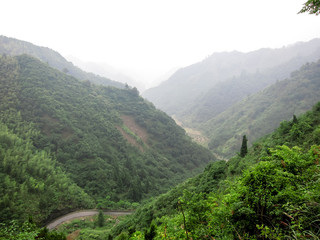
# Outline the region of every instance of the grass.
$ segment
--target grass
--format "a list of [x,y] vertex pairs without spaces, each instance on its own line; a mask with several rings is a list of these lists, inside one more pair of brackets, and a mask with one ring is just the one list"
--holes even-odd
[[118,223],[126,218],[126,216],[113,216],[105,215],[104,227],[98,227],[97,221],[98,215],[94,215],[96,216],[83,217],[69,221],[65,223],[60,225],[57,230],[58,232],[62,232],[67,235],[67,240],[89,240],[93,239],[98,240],[103,240],[108,239],[109,234],[111,229]]

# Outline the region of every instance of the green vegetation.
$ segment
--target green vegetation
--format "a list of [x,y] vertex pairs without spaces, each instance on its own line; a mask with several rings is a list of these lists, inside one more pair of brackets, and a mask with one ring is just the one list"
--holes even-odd
[[22,223],[20,223],[14,220],[9,222],[8,224],[0,223],[0,240],[29,240],[33,239],[46,240],[65,240],[66,238],[64,233],[59,233],[54,231],[50,232],[45,228],[41,228],[36,225],[36,224],[32,222],[32,219],[28,219],[30,220]]
[[319,86],[318,82],[319,64],[310,62],[318,61],[320,54],[320,39],[315,39],[309,42],[297,44],[279,49],[262,49],[248,53],[233,52],[227,53],[216,53],[201,62],[179,70],[169,79],[158,87],[146,91],[143,95],[154,103],[159,108],[174,116],[184,126],[201,132],[206,145],[215,153],[224,158],[229,158],[240,149],[242,136],[246,134],[249,138],[249,145],[259,138],[273,131],[281,121],[290,119],[293,114],[299,115],[312,107],[319,99]]
[[125,216],[114,217],[98,213],[99,215],[72,220],[71,222],[65,223],[59,226],[56,232],[59,234],[68,236],[72,239],[83,240],[91,239],[100,240],[112,239],[110,233],[110,229],[116,225],[121,221],[127,217]]
[[[210,151],[192,142],[183,129],[177,126],[171,118],[140,97],[136,88],[127,87],[123,89],[95,85],[88,81],[81,81],[69,75],[69,70],[59,71],[28,55],[14,57],[2,55],[0,61],[0,239],[65,239],[66,234],[72,234],[78,239],[166,239],[320,239],[320,186],[319,182],[320,136],[320,103],[316,104],[311,111],[299,116],[306,108],[319,100],[319,62],[307,64],[292,74],[290,79],[278,82],[256,95],[250,96],[222,113],[214,120],[207,121],[204,129],[211,138],[210,147],[222,154],[241,151],[228,161],[216,161]],[[36,224],[43,224],[59,215],[77,209],[94,207],[101,209],[136,209],[135,213],[121,220],[105,217],[101,212],[91,220],[77,220],[62,226],[58,232],[50,232]],[[293,117],[292,121],[282,121],[279,128],[269,135],[256,142],[248,149],[247,138],[256,139],[267,131],[271,132],[275,126],[268,124]],[[236,128],[238,137],[229,141]]]
[[[44,151],[39,151],[33,147],[32,141],[30,138],[37,134],[39,134],[30,127],[25,135],[20,137],[16,134],[12,133],[5,125],[0,124],[0,157],[1,161],[0,170],[0,221],[4,222],[15,219],[23,220],[28,218],[29,216],[33,216],[34,221],[39,223],[53,215],[60,214],[71,209],[75,209],[93,207],[95,202],[81,189],[69,179],[48,153]],[[15,129],[18,131],[24,129]]]
[[105,220],[103,212],[100,210],[98,216],[96,223],[97,226],[99,227],[103,227],[105,223]]
[[318,0],[308,0],[304,5],[302,9],[301,9],[299,13],[302,13],[309,12],[309,14],[313,14],[318,15],[320,14],[320,1]]
[[[181,184],[169,192],[140,207],[127,221],[119,225],[113,230],[113,234],[117,235],[121,232],[128,235],[128,239],[142,239],[151,228],[156,232],[154,239],[319,239],[320,231],[320,190],[319,178],[320,140],[319,136],[320,118],[320,102],[312,110],[292,121],[284,121],[276,131],[255,143],[249,150],[245,157],[235,156],[227,162],[219,161],[210,164],[202,174]],[[137,229],[135,233],[128,229]]]
[[242,141],[242,143],[240,151],[240,155],[241,157],[245,157],[245,155],[246,155],[248,151],[247,146],[247,141],[248,141],[246,137],[246,135],[244,135]]
[[313,63],[309,63],[301,67],[299,70],[292,73],[290,78],[278,82],[258,93],[247,97],[243,100],[235,104],[225,111],[210,120],[201,126],[203,132],[207,135],[210,140],[208,145],[210,149],[223,156],[231,157],[235,152],[239,151],[241,144],[242,136],[245,135],[249,136],[250,140],[249,144],[251,144],[256,140],[264,135],[272,132],[278,125],[281,121],[290,119],[294,114],[298,115],[306,111],[319,101],[320,97],[320,84],[319,80],[320,74],[320,61]]
[[0,191],[1,221],[13,219],[23,221],[32,215],[36,223],[43,223],[57,216],[75,209],[98,207],[99,208],[135,208],[141,200],[168,190],[172,186],[200,172],[208,162],[215,160],[208,150],[192,142],[183,129],[177,126],[171,118],[140,97],[136,88],[120,89],[93,85],[89,82],[83,82],[52,68],[27,54],[15,57],[5,56],[0,57],[0,169],[1,186]]

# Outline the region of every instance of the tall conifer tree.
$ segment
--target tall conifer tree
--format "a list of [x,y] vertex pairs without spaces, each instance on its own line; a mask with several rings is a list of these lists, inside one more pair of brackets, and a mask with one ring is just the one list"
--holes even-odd
[[243,138],[241,147],[240,151],[240,155],[241,157],[245,157],[245,155],[246,155],[248,151],[247,146],[247,140],[248,142],[246,135],[244,135]]

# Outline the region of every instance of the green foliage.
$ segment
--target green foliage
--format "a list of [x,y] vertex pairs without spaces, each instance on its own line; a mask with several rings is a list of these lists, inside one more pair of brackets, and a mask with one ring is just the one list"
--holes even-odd
[[142,199],[158,194],[189,177],[199,173],[207,163],[215,159],[207,149],[196,145],[171,118],[140,97],[136,89],[119,89],[88,84],[56,70],[27,55],[15,57],[0,56],[0,161],[0,172],[1,186],[0,190],[1,220],[17,219],[24,220],[31,213],[37,222],[43,222],[73,209],[90,208],[94,206],[93,198],[100,208],[135,208]]
[[298,12],[300,13],[309,12],[307,13],[312,14],[319,15],[320,13],[320,1],[318,0],[307,0],[309,1],[305,2],[303,8]]
[[110,229],[128,216],[122,216],[116,217],[112,216],[104,215],[104,222],[103,226],[98,226],[97,223],[99,220],[99,214],[95,215],[96,216],[72,220],[62,224],[58,226],[57,233],[63,234],[73,239],[74,239],[75,235],[77,240],[79,239],[88,240],[94,239],[98,240],[113,239],[112,235],[110,233]]
[[104,214],[100,209],[96,223],[98,227],[103,227],[105,225],[105,221]]
[[49,232],[46,228],[40,228],[33,223],[29,221],[26,221],[21,224],[20,225],[17,221],[13,220],[6,224],[2,223],[0,223],[0,239],[3,240],[30,240],[34,239],[45,240],[65,240],[66,238],[64,234],[53,231]]
[[[130,217],[132,221],[127,221],[125,226],[121,226],[122,230],[127,229],[134,225],[138,231],[149,229],[149,225],[138,225],[134,220],[142,222],[147,220],[140,217],[140,211],[149,216],[148,220],[149,224],[154,221],[157,227],[155,239],[319,239],[320,229],[320,190],[319,177],[320,145],[314,145],[318,138],[317,133],[320,123],[320,102],[314,106],[312,110],[297,118],[290,121],[283,122],[275,132],[257,142],[249,149],[245,157],[236,156],[227,162],[215,162],[209,165],[202,174],[178,186],[173,190],[142,206]],[[292,132],[299,128],[302,132],[292,139]],[[285,143],[290,146],[283,145]],[[161,207],[165,205],[169,207]]]
[[156,227],[155,223],[151,223],[150,228],[145,230],[144,237],[145,240],[151,240],[155,238],[156,234]]
[[290,148],[282,146],[272,151],[272,155],[244,172],[243,176],[229,183],[227,188],[220,193],[212,192],[209,195],[186,191],[181,199],[181,213],[163,217],[158,220],[161,225],[158,230],[156,239],[168,238],[181,239],[186,239],[186,232],[190,239],[208,239],[212,238],[219,239],[278,239],[305,238],[309,236],[317,236],[320,232],[320,227],[318,223],[320,218],[319,187],[316,183],[319,179],[319,166],[313,162],[319,158],[319,146],[313,147],[308,153],[304,153],[298,148]]
[[48,153],[44,151],[37,151],[33,146],[32,141],[29,137],[33,134],[32,128],[29,129],[29,135],[24,136],[24,140],[17,135],[12,133],[4,124],[0,123],[0,210],[0,218],[2,222],[12,219],[17,219],[22,220],[27,219],[31,214],[36,222],[42,222],[52,214],[69,209],[88,207],[92,207],[93,203],[92,199],[70,180],[62,170],[58,167],[56,163]]
[[[272,85],[260,92],[252,95],[233,105],[228,109],[222,113],[214,117],[201,126],[202,131],[209,137],[210,141],[208,145],[211,150],[223,156],[231,157],[238,151],[241,145],[241,136],[250,134],[250,141],[253,142],[261,137],[274,131],[281,121],[288,120],[291,118],[293,113],[298,115],[312,108],[312,106],[318,102],[320,98],[319,92],[320,86],[319,82],[320,70],[320,61],[307,64],[301,67],[299,71],[292,73],[290,78],[278,82]],[[300,133],[308,129],[308,123],[304,122],[304,126],[298,124],[299,128],[291,129],[291,138],[297,138]]]
[[[170,220],[172,215],[178,213],[178,199],[184,196],[185,192],[203,193],[209,193],[218,189],[222,180],[226,178],[227,174],[227,165],[225,161],[218,161],[212,163],[207,166],[203,173],[194,178],[190,179],[182,184],[180,184],[165,194],[163,194],[158,197],[154,198],[143,204],[131,215],[123,222],[116,226],[112,231],[112,235],[115,236],[128,229],[144,230],[150,227],[153,219],[160,219],[159,222],[155,222],[155,224],[163,222],[167,215]],[[185,201],[182,201],[183,205]]]
[[248,152],[247,143],[248,139],[247,141],[246,135],[244,135],[242,141],[240,152],[240,156],[242,157],[246,157],[245,156],[247,153]]
[[[20,104],[16,106],[21,112],[22,118],[27,121],[33,121],[41,132],[34,140],[36,147],[48,150],[55,154],[58,160],[76,183],[93,196],[98,197],[109,195],[113,201],[117,201],[117,194],[126,193],[122,198],[134,201],[140,201],[144,194],[160,192],[169,183],[164,179],[172,179],[175,183],[189,174],[183,169],[187,168],[191,170],[200,166],[212,159],[209,152],[193,144],[168,116],[161,112],[155,110],[153,106],[147,104],[138,95],[134,89],[124,90],[91,86],[87,86],[70,77],[53,70],[31,58],[26,56],[18,57],[20,73],[16,83],[20,87],[18,100]],[[134,117],[136,122],[143,126],[148,132],[150,142],[144,143],[146,149],[142,153],[126,142],[117,127],[121,121],[120,115],[128,114]],[[129,181],[131,175],[134,175],[134,181]],[[127,131],[133,134],[132,130],[126,127]],[[198,154],[197,158],[192,154]],[[177,169],[181,172],[177,174]],[[152,173],[149,177],[147,173]]]
[[97,204],[96,208],[101,209],[113,209],[121,210],[132,209],[136,209],[139,205],[139,203],[135,202],[131,202],[124,200],[120,200],[116,202],[111,200],[110,196],[106,196],[105,198],[100,198],[97,200],[98,204]]

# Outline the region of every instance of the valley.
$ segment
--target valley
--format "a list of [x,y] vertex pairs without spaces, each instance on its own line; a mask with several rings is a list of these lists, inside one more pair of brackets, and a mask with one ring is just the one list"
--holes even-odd
[[[91,69],[99,72],[93,73],[84,71],[67,60],[57,51],[22,40],[0,36],[0,240],[99,240],[222,239],[226,240],[305,239],[319,240],[320,228],[320,38],[276,48],[266,48],[245,52],[236,51],[214,52],[203,60],[176,70],[164,81],[140,94],[137,87],[127,84],[137,82],[131,78],[91,62]],[[116,76],[121,76],[121,82],[117,81]]]
[[208,146],[209,139],[204,136],[200,131],[192,128],[186,127],[184,126],[182,122],[175,118],[175,116],[172,116],[172,117],[179,126],[183,128],[186,132],[192,139],[194,141],[197,143],[206,147]]
[[[231,158],[240,148],[242,136],[247,135],[251,144],[264,135],[272,132],[282,120],[289,120],[294,115],[298,115],[310,109],[319,100],[317,75],[311,76],[308,71],[317,71],[317,62],[320,57],[320,39],[314,39],[308,42],[295,44],[277,49],[260,49],[249,53],[233,52],[215,53],[203,61],[194,64],[179,70],[168,79],[157,87],[148,90],[142,95],[161,109],[169,114],[195,139],[215,153],[225,158]],[[306,69],[314,65],[314,70]]]

